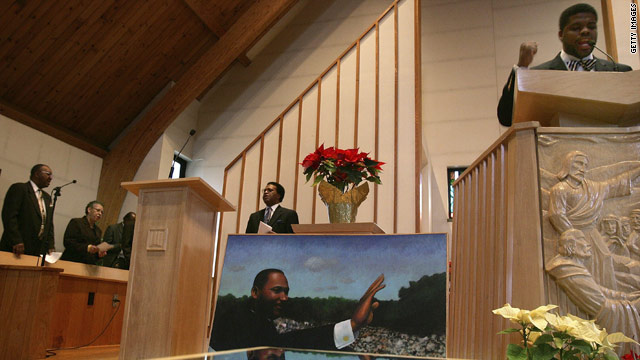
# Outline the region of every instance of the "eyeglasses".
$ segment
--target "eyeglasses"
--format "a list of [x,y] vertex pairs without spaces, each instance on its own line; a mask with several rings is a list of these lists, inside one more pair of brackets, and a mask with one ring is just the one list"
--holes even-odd
[[52,172],[42,170],[41,172],[49,176],[53,175],[52,174]]

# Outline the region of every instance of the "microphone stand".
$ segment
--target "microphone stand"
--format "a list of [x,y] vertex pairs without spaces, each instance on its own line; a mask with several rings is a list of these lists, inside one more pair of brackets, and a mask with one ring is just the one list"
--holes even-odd
[[61,196],[61,188],[66,186],[78,182],[74,180],[61,186],[55,187],[52,192],[54,196],[51,203],[49,207],[51,208],[50,214],[47,214],[46,207],[45,210],[46,218],[43,233],[43,240],[41,246],[41,252],[42,258],[40,266],[45,266],[45,259],[48,252],[48,236],[53,224],[53,217],[55,210],[57,200],[58,196]]
[[618,65],[615,61],[612,56],[611,56],[607,53],[595,45],[595,42],[590,42],[590,46],[591,45],[596,49],[602,53],[610,59],[613,64],[613,71],[617,72],[619,71],[618,66]]
[[187,139],[180,150],[177,155],[174,155],[174,156],[170,170],[169,179],[171,179],[174,171],[174,165],[176,161],[192,136],[196,133],[196,130],[195,129],[191,129],[189,133],[189,135]]

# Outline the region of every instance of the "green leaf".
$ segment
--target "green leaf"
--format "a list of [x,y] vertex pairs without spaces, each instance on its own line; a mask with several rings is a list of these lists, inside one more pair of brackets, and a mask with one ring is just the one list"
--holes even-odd
[[513,328],[510,328],[503,330],[497,333],[498,334],[508,334],[521,331],[518,329]]
[[590,354],[593,350],[593,349],[589,343],[583,340],[573,340],[570,344],[573,348],[577,349],[581,352],[585,354]]
[[506,352],[507,358],[509,360],[527,360],[527,356],[526,351],[525,349],[517,345],[513,344],[509,344],[507,348],[507,354]]
[[530,352],[534,360],[550,360],[554,358],[554,357],[560,350],[555,348],[550,345],[546,344],[542,344],[540,345],[531,347]]
[[605,349],[604,354],[603,354],[605,359],[608,360],[619,360],[618,356],[617,355],[613,350],[609,349]]
[[545,344],[553,341],[554,340],[552,336],[549,334],[544,334],[540,336],[539,336],[534,343],[534,345],[536,345]]
[[315,177],[314,181],[313,186],[315,186],[320,183],[323,179],[323,176],[321,175],[319,175]]
[[556,337],[553,337],[553,341],[555,344],[557,348],[562,348],[564,344],[564,339]]

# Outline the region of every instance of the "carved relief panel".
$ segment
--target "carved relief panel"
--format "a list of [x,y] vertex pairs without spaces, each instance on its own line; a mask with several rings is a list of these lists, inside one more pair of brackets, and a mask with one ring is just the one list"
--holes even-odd
[[587,315],[610,333],[620,331],[638,341],[640,331],[640,128],[606,130],[602,132],[568,133],[565,128],[538,132],[538,152],[545,268],[550,302],[571,304],[564,311]]

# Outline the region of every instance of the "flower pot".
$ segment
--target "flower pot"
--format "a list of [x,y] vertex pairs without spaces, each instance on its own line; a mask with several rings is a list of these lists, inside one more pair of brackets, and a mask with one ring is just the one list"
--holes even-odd
[[322,180],[318,185],[318,191],[321,199],[328,209],[329,221],[331,223],[355,223],[358,207],[366,198],[369,192],[369,187],[367,182],[365,182],[359,186],[350,190],[344,194],[337,188]]

